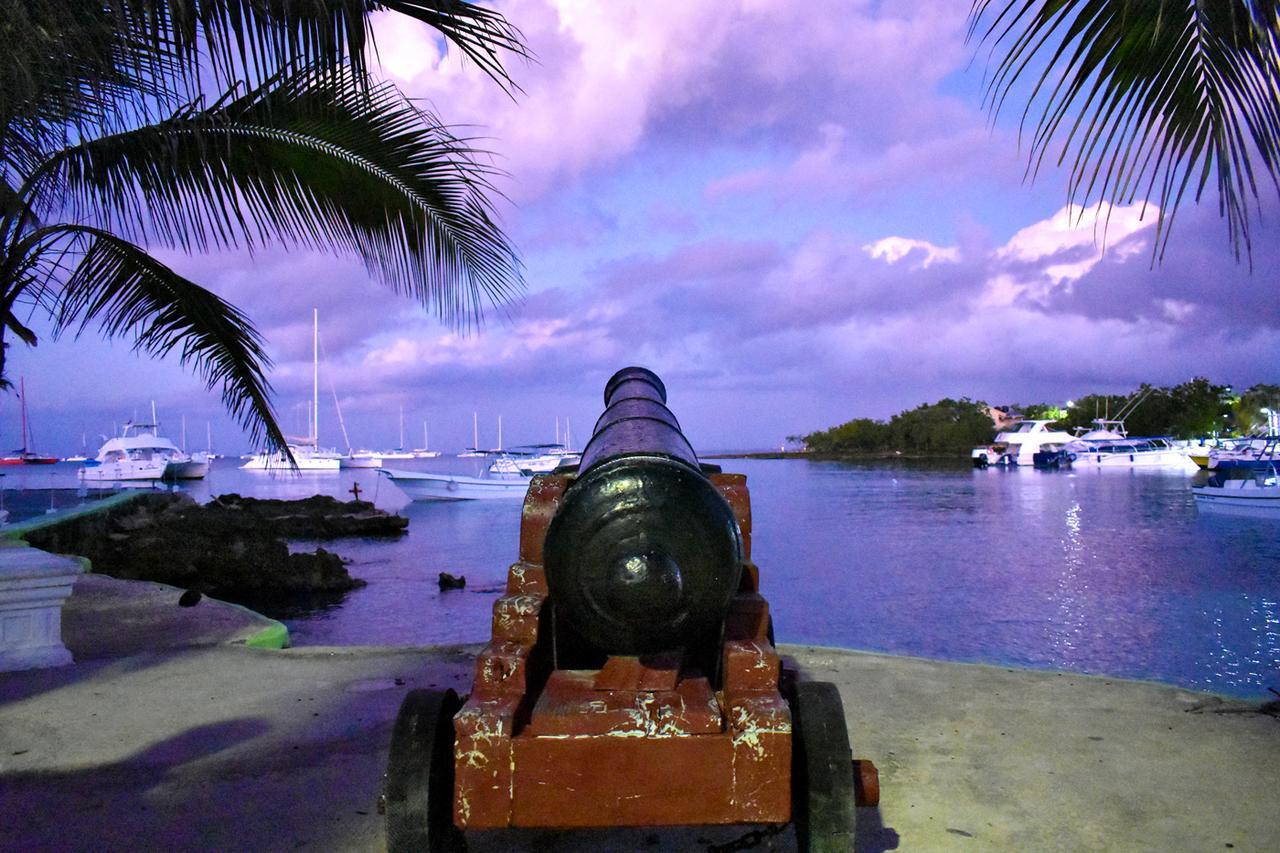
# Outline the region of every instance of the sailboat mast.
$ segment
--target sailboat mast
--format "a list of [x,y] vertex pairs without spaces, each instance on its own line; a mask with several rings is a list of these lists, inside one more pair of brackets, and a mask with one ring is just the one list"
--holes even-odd
[[20,376],[21,427],[22,431],[22,453],[25,455],[28,451],[28,430],[27,411],[25,389],[25,378]]
[[424,434],[423,450],[425,451],[429,450],[428,431],[427,425],[427,421],[424,420],[423,424]]
[[318,308],[313,308],[313,393],[312,410],[313,436],[316,448],[319,449],[318,424]]
[[498,435],[497,450],[502,451],[502,417],[500,414],[498,417],[497,431]]
[[479,450],[478,441],[478,413],[473,411],[473,450]]
[[399,449],[403,451],[405,444],[403,409],[403,405],[401,405],[399,409]]

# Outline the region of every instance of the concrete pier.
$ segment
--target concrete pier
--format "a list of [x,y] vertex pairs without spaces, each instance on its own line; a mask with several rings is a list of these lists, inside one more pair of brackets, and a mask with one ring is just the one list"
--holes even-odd
[[[167,623],[164,646],[123,642],[94,654],[77,643],[102,643],[113,609],[85,606],[66,621],[66,639],[79,661],[75,666],[0,675],[0,849],[382,850],[385,842],[377,805],[392,723],[405,691],[428,686],[467,688],[475,648],[305,648],[274,651],[248,647],[264,625],[243,623],[220,634],[206,625],[184,640],[183,619],[204,607],[201,618],[230,617],[216,601],[178,611],[169,594],[139,603],[119,633],[145,636],[148,610]],[[841,688],[855,754],[875,760],[881,773],[882,805],[859,812],[858,850],[944,850],[1274,850],[1280,834],[1280,720],[1207,695],[1155,684],[784,645],[782,649],[807,678],[835,681]],[[469,834],[471,850],[700,850],[741,837],[745,827],[562,833],[521,831]],[[760,850],[795,849],[791,829],[765,839]]]

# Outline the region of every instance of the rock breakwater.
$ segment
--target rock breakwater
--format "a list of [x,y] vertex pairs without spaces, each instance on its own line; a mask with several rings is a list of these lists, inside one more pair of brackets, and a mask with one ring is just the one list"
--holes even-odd
[[295,501],[257,499],[225,494],[202,506],[182,494],[149,493],[108,511],[67,520],[30,533],[26,538],[33,546],[54,552],[88,557],[95,572],[120,578],[158,581],[245,605],[277,618],[338,601],[346,592],[365,583],[349,574],[341,557],[322,547],[310,552],[291,552],[285,539],[329,539],[347,536],[402,535],[409,522],[403,517],[387,514],[362,501],[342,502],[324,495]]

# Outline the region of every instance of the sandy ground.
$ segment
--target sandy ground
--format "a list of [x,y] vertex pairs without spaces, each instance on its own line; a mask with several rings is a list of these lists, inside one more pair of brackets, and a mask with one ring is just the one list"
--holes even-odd
[[[0,674],[0,850],[382,850],[382,819],[376,812],[392,723],[404,692],[417,687],[468,687],[474,648],[317,648],[265,650],[244,645],[263,625],[258,616],[207,599],[195,608],[177,608],[169,587],[88,580],[69,605],[64,635],[78,662],[59,669]],[[783,645],[804,678],[835,681],[841,689],[855,755],[873,759],[881,771],[882,805],[859,811],[858,850],[1215,850],[1272,851],[1280,846],[1280,720],[1216,698],[1163,685]],[[541,831],[471,833],[472,850],[699,850],[737,838],[746,827],[560,833]],[[790,829],[767,839],[756,849],[795,849]]]

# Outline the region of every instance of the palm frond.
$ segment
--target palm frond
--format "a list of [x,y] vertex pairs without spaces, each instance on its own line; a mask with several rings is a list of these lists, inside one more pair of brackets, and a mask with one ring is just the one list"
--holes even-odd
[[44,152],[65,145],[67,140],[108,127],[121,127],[149,120],[146,115],[158,104],[165,115],[177,101],[189,99],[196,92],[186,81],[186,65],[163,44],[147,45],[132,38],[130,25],[105,4],[73,0],[0,0],[0,42],[5,45],[4,61],[0,63],[0,167],[28,173]]
[[519,31],[497,12],[459,0],[0,0],[0,44],[5,45],[5,61],[0,63],[0,179],[12,172],[28,175],[45,153],[82,138],[154,122],[208,88],[201,75],[212,75],[211,87],[217,91],[247,82],[253,87],[291,68],[307,65],[322,73],[342,75],[349,84],[365,86],[372,43],[370,13],[386,9],[431,25],[509,93],[518,89],[503,66],[502,54],[528,57]]
[[1097,199],[1117,204],[1152,202],[1160,208],[1154,251],[1162,258],[1177,210],[1190,192],[1197,203],[1213,179],[1236,257],[1252,254],[1251,227],[1258,213],[1261,183],[1267,179],[1280,194],[1280,1],[1268,0],[972,0],[969,37],[992,47],[991,71],[986,88],[986,104],[995,119],[1022,82],[1030,85],[1019,129],[1030,134],[1029,174],[1034,175],[1057,150],[1057,164],[1068,168],[1068,202],[1083,204]]
[[365,76],[372,37],[369,18],[372,11],[392,11],[428,24],[459,49],[493,79],[509,91],[514,85],[502,62],[501,53],[527,57],[519,31],[498,12],[459,0],[99,0],[133,42],[151,53],[169,51],[185,60],[193,71],[202,55],[208,58],[222,86],[238,80],[263,81],[296,64],[307,64],[327,72],[348,69]]
[[193,367],[202,375],[209,389],[220,389],[223,403],[255,441],[283,451],[287,444],[269,402],[270,387],[265,375],[270,363],[259,336],[248,319],[229,303],[181,276],[133,244],[103,230],[85,226],[59,225],[36,229],[25,236],[15,251],[30,258],[52,252],[61,258],[71,242],[76,259],[65,278],[48,286],[39,299],[53,318],[55,336],[72,330],[77,336],[93,324],[106,337],[132,336],[134,349],[158,357],[177,352],[182,363]]
[[486,301],[498,307],[523,289],[520,262],[491,214],[492,170],[478,161],[478,152],[386,84],[365,91],[329,74],[308,70],[273,80],[258,90],[206,110],[193,105],[163,122],[70,146],[44,164],[25,192],[38,207],[68,205],[77,221],[91,221],[137,242],[155,241],[188,250],[281,241],[325,251],[356,254],[383,281],[432,308],[443,321],[465,326],[480,319]]

